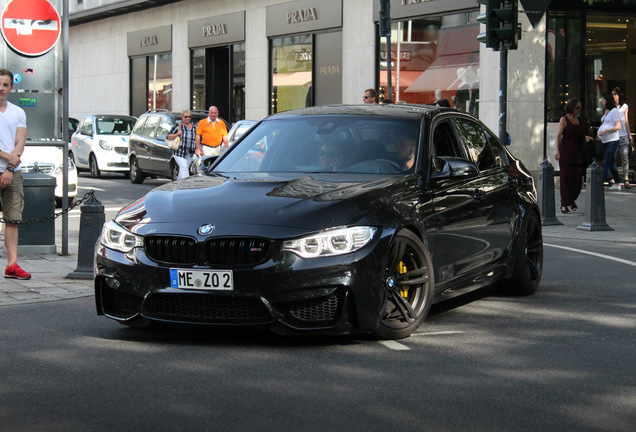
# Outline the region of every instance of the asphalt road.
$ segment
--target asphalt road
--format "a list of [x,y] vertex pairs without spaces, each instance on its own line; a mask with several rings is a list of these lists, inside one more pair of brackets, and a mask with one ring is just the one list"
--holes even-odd
[[127,328],[96,314],[92,298],[0,308],[0,432],[12,431],[345,431],[633,431],[636,424],[636,377],[633,360],[636,341],[636,287],[633,246],[549,239],[545,249],[545,271],[540,291],[529,297],[499,297],[488,289],[432,307],[431,314],[415,336],[389,344],[362,337],[309,338],[281,337],[262,331],[168,328],[152,331]]

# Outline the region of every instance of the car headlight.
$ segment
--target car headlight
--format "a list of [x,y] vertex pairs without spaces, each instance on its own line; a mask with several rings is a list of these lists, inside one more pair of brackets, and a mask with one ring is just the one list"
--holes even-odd
[[125,253],[127,253],[136,247],[143,247],[143,238],[126,230],[111,220],[103,225],[100,241],[102,245],[108,248]]
[[102,149],[107,150],[112,150],[113,147],[112,146],[110,142],[104,140],[100,140],[99,143],[99,145]]
[[[53,173],[54,176],[61,176],[63,173],[63,165],[59,164],[55,169]],[[75,170],[75,166],[71,158],[68,158],[68,170],[69,172]]]
[[317,234],[293,240],[288,240],[283,243],[283,250],[292,252],[304,258],[322,257],[346,254],[359,250],[367,244],[373,237],[377,229],[374,227],[362,227],[355,227],[336,229],[327,231]]

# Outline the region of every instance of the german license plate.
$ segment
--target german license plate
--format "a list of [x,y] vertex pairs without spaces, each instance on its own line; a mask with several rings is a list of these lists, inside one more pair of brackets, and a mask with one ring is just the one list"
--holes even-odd
[[170,269],[170,273],[171,287],[176,288],[210,290],[233,290],[233,275],[232,271],[209,271],[178,269]]

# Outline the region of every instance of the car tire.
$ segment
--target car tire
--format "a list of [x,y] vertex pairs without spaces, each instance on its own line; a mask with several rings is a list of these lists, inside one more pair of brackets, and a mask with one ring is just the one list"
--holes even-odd
[[512,276],[494,284],[495,291],[500,294],[507,295],[530,295],[535,293],[539,286],[541,278],[543,265],[543,244],[541,223],[538,214],[529,211],[521,226],[518,239],[515,249],[515,258]]
[[137,162],[136,157],[135,159],[134,157],[130,159],[130,164],[129,177],[131,182],[135,184],[140,184],[144,182],[145,176],[141,171]]
[[94,154],[91,154],[89,159],[89,163],[90,173],[92,178],[98,178],[101,176],[101,172],[99,168],[95,157]]
[[380,309],[379,324],[374,333],[379,339],[399,339],[408,337],[417,329],[426,317],[432,304],[434,289],[434,279],[432,262],[427,248],[415,234],[407,229],[403,229],[395,235],[388,254],[382,305]]

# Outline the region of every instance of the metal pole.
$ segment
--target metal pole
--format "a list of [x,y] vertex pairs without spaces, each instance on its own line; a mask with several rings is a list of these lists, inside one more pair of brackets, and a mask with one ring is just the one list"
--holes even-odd
[[386,39],[386,44],[387,66],[387,99],[392,100],[392,85],[391,54],[391,35],[389,34]]
[[61,255],[65,256],[68,255],[68,234],[69,226],[67,209],[69,204],[68,199],[68,154],[69,132],[68,128],[69,110],[69,72],[68,68],[69,56],[69,0],[63,0],[63,23],[62,28],[63,50],[62,70],[63,78],[62,88],[63,104],[63,117],[62,121],[63,137],[63,190],[62,207],[64,211],[62,218],[62,248]]
[[505,146],[508,143],[506,126],[507,126],[507,84],[508,62],[508,49],[506,45],[503,41],[500,41],[500,82],[499,105],[499,135],[500,139]]

